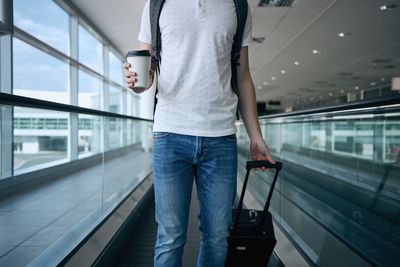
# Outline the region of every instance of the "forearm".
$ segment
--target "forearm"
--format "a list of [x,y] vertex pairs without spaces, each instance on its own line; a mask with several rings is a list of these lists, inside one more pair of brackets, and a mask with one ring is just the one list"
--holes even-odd
[[141,43],[140,42],[138,49],[139,50],[149,50],[150,52],[151,48],[151,44]]
[[262,138],[262,134],[260,129],[257,112],[257,108],[255,91],[253,83],[251,77],[249,73],[246,73],[241,75],[238,80],[239,109],[242,119],[249,136],[251,140]]

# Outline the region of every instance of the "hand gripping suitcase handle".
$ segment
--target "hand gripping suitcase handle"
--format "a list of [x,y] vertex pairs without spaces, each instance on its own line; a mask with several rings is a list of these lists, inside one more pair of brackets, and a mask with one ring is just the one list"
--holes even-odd
[[267,168],[271,168],[275,169],[275,174],[272,182],[270,188],[266,202],[264,208],[261,218],[259,227],[258,228],[259,232],[261,232],[262,227],[269,208],[272,195],[278,175],[280,171],[282,168],[282,164],[281,162],[277,162],[273,164],[267,161],[248,161],[246,165],[247,173],[246,171],[246,176],[244,181],[237,212],[232,229],[233,230],[238,226],[241,213],[243,204],[244,196],[246,189],[249,176],[250,170],[254,168],[259,168],[263,167]]
[[247,161],[246,165],[246,169],[249,170],[253,169],[254,168],[259,168],[263,167],[268,168],[273,168],[277,170],[278,171],[280,171],[282,167],[282,163],[281,162],[277,162],[274,164],[267,161]]

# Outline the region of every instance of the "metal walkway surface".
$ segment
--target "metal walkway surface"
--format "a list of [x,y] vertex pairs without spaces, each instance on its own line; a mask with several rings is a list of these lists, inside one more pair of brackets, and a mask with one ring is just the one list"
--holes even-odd
[[[122,238],[124,239],[118,246],[118,248],[113,249],[113,255],[107,255],[111,258],[106,261],[99,261],[95,266],[142,267],[149,267],[153,266],[153,252],[156,236],[157,226],[154,215],[154,199],[152,196],[140,211],[134,224],[130,225],[130,229],[121,232],[120,235],[126,235]],[[200,239],[197,216],[198,212],[198,203],[197,198],[196,189],[194,186],[192,196],[189,223],[187,235],[187,242],[185,246],[183,258],[183,267],[193,267],[197,266],[197,258],[199,247]],[[268,267],[282,267],[283,265],[275,255],[272,256]],[[108,254],[107,250],[104,254]]]

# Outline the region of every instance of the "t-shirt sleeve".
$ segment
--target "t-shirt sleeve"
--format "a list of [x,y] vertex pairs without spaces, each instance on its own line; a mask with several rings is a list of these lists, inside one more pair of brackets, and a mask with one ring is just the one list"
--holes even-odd
[[141,22],[140,30],[138,36],[139,43],[140,42],[148,44],[151,44],[151,34],[150,23],[149,4],[150,0],[147,0],[144,7],[142,15]]
[[242,42],[242,47],[244,47],[248,46],[252,44],[252,18],[250,8],[249,6],[248,11],[246,23],[244,30]]

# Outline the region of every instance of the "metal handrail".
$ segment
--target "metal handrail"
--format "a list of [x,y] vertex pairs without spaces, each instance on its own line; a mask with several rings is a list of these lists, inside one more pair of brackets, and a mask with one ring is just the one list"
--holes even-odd
[[[4,93],[0,93],[0,104],[20,106],[34,108],[53,110],[59,111],[93,115],[111,117],[126,119],[131,119],[152,122],[154,121],[137,117],[125,115],[109,112],[86,108],[37,99],[15,95]],[[284,113],[280,113],[271,115],[261,116],[258,118],[263,120],[276,118],[291,117],[306,115],[315,115],[324,113],[339,112],[346,112],[350,113],[357,109],[372,108],[391,105],[400,104],[400,96],[396,97],[392,96],[375,100],[367,100],[351,103],[340,104],[329,107],[311,109]],[[340,113],[344,115],[347,113]]]
[[[387,106],[391,105],[400,104],[400,95],[393,97],[393,96],[372,100],[367,100],[355,102],[340,104],[328,107],[310,109],[298,111],[261,116],[258,118],[263,120],[277,118],[289,117],[293,117],[307,115],[315,115],[319,114],[337,112],[341,112],[341,115],[345,115],[348,113],[352,113],[356,110],[359,109],[374,108],[378,108],[383,106]],[[335,113],[331,116],[336,115]],[[326,115],[329,116],[329,114]]]
[[99,116],[111,117],[116,118],[137,120],[151,122],[154,120],[147,119],[131,116],[119,114],[111,112],[103,111],[64,104],[48,101],[26,97],[20,96],[4,93],[0,93],[0,104],[10,105],[17,106],[49,110],[66,112],[84,114]]

